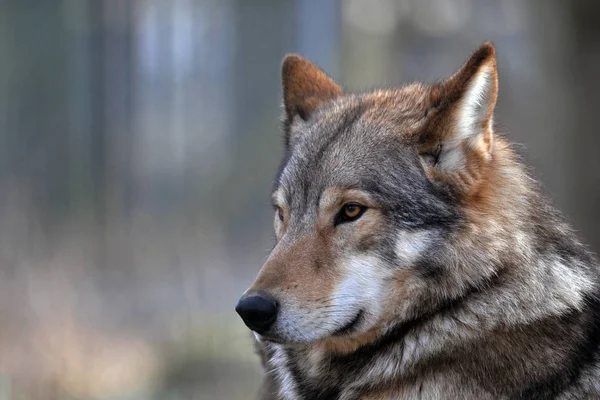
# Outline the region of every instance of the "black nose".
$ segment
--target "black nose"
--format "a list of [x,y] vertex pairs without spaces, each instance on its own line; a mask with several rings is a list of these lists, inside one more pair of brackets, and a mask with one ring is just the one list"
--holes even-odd
[[238,314],[240,315],[244,322],[250,329],[259,333],[264,333],[270,328],[277,318],[278,308],[277,302],[271,297],[262,293],[253,295],[240,299],[235,309]]

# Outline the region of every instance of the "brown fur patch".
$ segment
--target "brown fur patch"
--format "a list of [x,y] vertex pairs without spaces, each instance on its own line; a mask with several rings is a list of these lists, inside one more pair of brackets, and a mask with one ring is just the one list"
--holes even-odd
[[[501,194],[506,188],[515,186],[514,182],[519,180],[517,176],[506,177],[503,174],[504,169],[502,164],[506,166],[512,165],[516,168],[514,159],[515,155],[504,140],[500,138],[496,138],[494,147],[490,156],[489,162],[481,160],[473,160],[469,163],[477,166],[477,171],[480,175],[477,185],[473,185],[467,195],[462,196],[462,201],[466,214],[473,223],[480,224],[487,224],[490,219],[501,220],[505,217],[505,213],[507,204],[504,198]],[[522,187],[525,187],[530,183],[526,182],[522,182]],[[519,187],[515,187],[515,193],[519,193]],[[475,154],[471,156],[475,159]]]
[[[328,242],[318,235],[312,235],[296,240],[289,246],[277,246],[261,270],[256,280],[248,292],[259,291],[265,291],[275,293],[281,293],[286,296],[290,296],[301,301],[318,302],[332,293],[335,287],[335,283],[339,280],[337,268],[330,266],[331,260],[336,259],[332,253],[332,249]],[[320,268],[326,263],[330,268]]]
[[366,332],[351,336],[335,337],[336,336],[328,337],[313,344],[313,348],[321,350],[331,354],[347,354],[355,351],[362,346],[375,342],[382,334],[382,325],[378,325],[373,327]]
[[342,95],[342,89],[320,69],[311,62],[298,55],[290,54],[284,59],[282,67],[282,82],[285,112],[288,118],[292,119],[295,114],[297,114],[304,119],[309,115],[320,105]]
[[424,285],[417,274],[412,269],[402,269],[397,271],[392,278],[394,283],[391,287],[393,287],[386,299],[386,305],[383,310],[381,317],[382,322],[388,322],[394,320],[398,314],[398,307],[402,307],[409,299],[418,297]]

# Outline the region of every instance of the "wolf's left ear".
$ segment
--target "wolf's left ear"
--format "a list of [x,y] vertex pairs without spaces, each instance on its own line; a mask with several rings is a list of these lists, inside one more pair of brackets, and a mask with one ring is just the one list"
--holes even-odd
[[[484,43],[452,77],[431,89],[431,115],[428,128],[421,139],[421,151],[434,166],[438,173],[450,174],[455,173],[464,176],[478,171],[489,161],[493,144],[493,113],[497,98],[498,84],[495,50],[492,44]],[[477,178],[471,175],[470,179]]]
[[337,97],[342,95],[342,89],[318,67],[304,58],[294,54],[285,56],[282,66],[282,75],[283,97],[286,121],[289,125],[296,115],[306,120],[315,109],[320,105],[330,101]]

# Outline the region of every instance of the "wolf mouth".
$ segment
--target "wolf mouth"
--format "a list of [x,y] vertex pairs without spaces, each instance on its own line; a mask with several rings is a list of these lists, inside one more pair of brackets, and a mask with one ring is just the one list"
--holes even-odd
[[355,326],[357,326],[361,320],[363,315],[363,310],[360,310],[356,315],[348,324],[337,330],[332,334],[334,336],[343,335],[343,334],[351,332]]

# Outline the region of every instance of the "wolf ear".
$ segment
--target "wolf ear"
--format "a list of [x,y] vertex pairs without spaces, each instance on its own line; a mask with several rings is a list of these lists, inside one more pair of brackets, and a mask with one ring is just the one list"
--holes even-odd
[[[426,132],[421,139],[421,153],[426,156],[429,164],[433,165],[438,174],[460,174],[464,180],[465,175],[476,173],[489,161],[493,143],[493,113],[497,98],[498,84],[495,50],[492,44],[484,43],[452,77],[431,89],[431,115]],[[470,176],[471,180],[478,176]]]
[[282,77],[283,97],[285,112],[286,123],[290,124],[293,119],[297,115],[306,120],[315,109],[320,105],[330,101],[337,97],[342,95],[342,90],[337,84],[315,65],[309,61],[295,54],[285,56],[282,66]]

